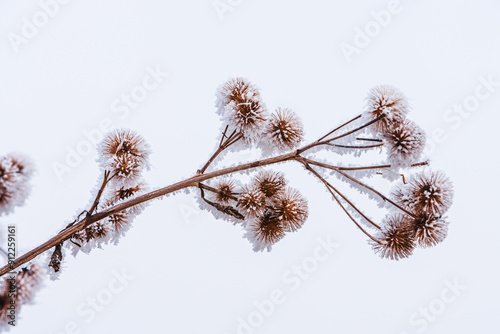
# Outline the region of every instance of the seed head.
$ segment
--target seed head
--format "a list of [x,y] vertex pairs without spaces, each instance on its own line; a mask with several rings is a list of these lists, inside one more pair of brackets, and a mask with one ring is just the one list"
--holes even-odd
[[382,133],[387,132],[392,127],[402,122],[405,118],[409,110],[409,103],[407,97],[398,88],[388,85],[380,85],[375,87],[370,91],[364,113],[365,117],[369,120],[373,120],[379,117],[383,114],[387,115],[370,126],[375,132]]
[[257,188],[264,194],[266,198],[270,199],[279,193],[283,191],[286,185],[286,181],[284,177],[281,173],[268,170],[265,170],[258,173],[254,178],[252,184]]
[[412,254],[414,247],[414,231],[410,222],[406,215],[400,214],[395,214],[386,217],[383,222],[382,230],[378,232],[374,237],[380,241],[377,242],[370,240],[372,247],[376,254],[383,258],[387,258],[393,260],[397,260],[408,257]]
[[388,147],[388,154],[390,162],[397,166],[401,165],[406,166],[416,161],[421,155],[425,146],[425,135],[423,130],[418,125],[411,121],[405,120],[397,125],[388,129],[383,134],[384,141]]
[[33,173],[34,168],[30,160],[25,156],[18,153],[12,153],[0,158],[0,215],[11,213],[16,206],[22,206],[29,195],[31,187],[29,183]]
[[234,199],[236,193],[235,188],[236,190],[235,180],[228,178],[222,178],[216,183],[215,188],[217,192],[212,194],[214,201],[218,203],[223,205],[227,205],[231,203]]
[[286,232],[295,231],[302,227],[308,216],[308,205],[307,201],[298,190],[291,188],[287,188],[279,194],[274,202],[274,207],[278,220],[282,223],[283,227]]
[[270,250],[273,244],[274,244],[280,240],[285,236],[285,230],[281,222],[278,218],[273,207],[267,207],[264,211],[262,215],[258,217],[247,225],[247,236],[254,245],[254,251],[262,251],[265,249]]
[[252,142],[258,140],[265,125],[267,117],[267,111],[261,99],[260,92],[254,85],[244,78],[235,78],[228,81],[219,88],[217,92],[217,105],[219,109],[219,114],[235,129],[241,133],[247,142]]
[[285,108],[283,109],[277,109],[275,113],[271,115],[266,128],[266,135],[270,138],[271,144],[281,150],[289,150],[293,149],[299,145],[303,138],[304,132],[302,123],[296,114],[289,109]]
[[250,185],[243,187],[240,193],[238,203],[238,207],[242,208],[241,212],[248,218],[254,218],[262,214],[265,208],[265,204],[266,202],[264,193],[258,188],[254,185]]
[[414,231],[414,236],[416,244],[422,248],[426,248],[434,246],[441,242],[446,238],[448,231],[449,222],[442,218],[441,217],[427,214],[420,214],[417,219],[413,219]]
[[392,195],[396,202],[408,210],[416,214],[442,215],[448,210],[452,203],[453,199],[453,184],[445,174],[439,171],[425,171],[417,174],[412,177],[407,184],[400,184],[396,186],[392,193]]
[[134,182],[140,175],[143,169],[148,167],[148,160],[150,152],[149,146],[141,136],[130,130],[120,129],[112,132],[107,135],[101,143],[99,147],[100,159],[101,166],[104,170],[108,170],[115,174],[115,179],[120,183]]

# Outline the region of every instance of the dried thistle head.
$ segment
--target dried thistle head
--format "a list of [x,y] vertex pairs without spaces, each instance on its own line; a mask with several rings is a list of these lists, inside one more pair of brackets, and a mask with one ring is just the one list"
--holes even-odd
[[15,276],[15,281],[10,280],[8,275],[2,277],[0,296],[0,324],[6,324],[10,319],[8,316],[12,308],[12,303],[15,303],[17,311],[24,304],[29,303],[33,298],[43,279],[44,271],[42,267],[37,263],[29,263],[26,267],[22,268]]
[[256,141],[264,128],[267,117],[267,111],[261,99],[259,90],[250,82],[243,78],[235,78],[228,81],[219,88],[217,94],[217,104],[219,108],[219,112],[232,127],[241,133],[247,142],[251,142]]
[[100,154],[106,159],[124,156],[132,156],[144,161],[148,159],[150,151],[149,145],[147,143],[140,135],[133,131],[128,129],[119,129],[108,133],[100,145]]
[[265,204],[266,202],[264,193],[258,188],[254,185],[247,185],[242,188],[239,195],[238,203],[238,207],[243,209],[240,211],[248,218],[254,218],[262,214],[265,208]]
[[99,146],[100,161],[101,167],[105,170],[110,170],[118,182],[134,182],[139,176],[143,169],[148,167],[148,160],[150,152],[149,146],[143,138],[133,131],[125,129],[121,129],[109,132]]
[[25,156],[18,153],[12,153],[0,158],[0,215],[11,213],[16,206],[22,206],[29,195],[31,187],[29,183],[34,169],[30,160]]
[[104,223],[106,222],[95,222],[87,227],[85,230],[85,242],[89,242],[94,239],[102,239],[106,238],[109,232],[109,227]]
[[281,108],[271,115],[266,128],[266,134],[274,146],[281,150],[290,150],[296,148],[301,143],[304,134],[302,122],[292,110],[286,108],[282,109]]
[[111,231],[119,233],[128,229],[129,225],[131,222],[130,215],[127,210],[124,210],[109,216],[107,219]]
[[382,134],[385,143],[388,147],[388,157],[390,162],[396,165],[408,165],[415,162],[421,155],[425,146],[425,133],[417,124],[410,120],[406,120],[400,123],[399,123],[393,127],[388,128],[387,131]]
[[382,133],[386,132],[393,126],[402,122],[405,118],[409,110],[409,103],[407,98],[402,91],[391,85],[380,85],[373,88],[369,93],[364,114],[368,120],[373,120],[384,114],[387,115],[370,126],[375,132]]
[[392,195],[396,202],[407,209],[416,214],[425,214],[442,215],[448,210],[452,203],[453,199],[453,184],[443,172],[439,171],[423,171],[412,176],[407,184],[400,184],[393,190]]
[[414,231],[411,222],[406,215],[400,214],[394,214],[388,216],[384,219],[382,228],[375,236],[378,242],[370,240],[372,247],[376,254],[383,258],[387,258],[393,260],[398,260],[402,258],[406,258],[413,254],[414,246]]
[[258,173],[253,179],[252,184],[257,188],[264,194],[266,198],[271,198],[283,191],[286,185],[286,181],[283,174],[269,170],[265,170]]
[[236,195],[236,185],[234,180],[229,178],[223,178],[218,180],[214,187],[217,190],[212,195],[213,200],[218,203],[223,205],[227,205],[231,203],[234,199]]
[[265,249],[270,250],[272,245],[282,239],[285,235],[285,230],[280,220],[279,220],[273,207],[267,207],[261,215],[247,225],[247,236],[254,245],[254,251],[262,251]]
[[302,227],[308,216],[308,205],[307,201],[298,190],[291,188],[286,188],[284,192],[279,193],[274,201],[274,208],[277,218],[282,224],[286,232],[295,231]]
[[111,203],[118,203],[119,201],[128,199],[138,194],[142,193],[147,189],[147,185],[144,181],[140,181],[135,184],[135,185],[127,187],[123,186],[117,188],[112,190],[109,199]]
[[416,244],[422,248],[426,248],[434,246],[441,242],[446,238],[448,231],[449,222],[439,216],[429,215],[431,214],[420,214],[417,218],[412,221],[414,228],[414,236]]

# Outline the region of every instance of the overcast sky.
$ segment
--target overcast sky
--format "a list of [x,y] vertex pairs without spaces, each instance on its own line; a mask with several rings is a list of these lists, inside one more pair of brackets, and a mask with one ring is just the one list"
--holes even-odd
[[[118,245],[69,259],[59,281],[47,281],[32,305],[22,308],[14,333],[220,333],[352,333],[393,334],[494,332],[498,327],[500,223],[496,212],[499,156],[495,146],[500,118],[500,79],[499,2],[494,0],[374,1],[195,0],[191,1],[72,0],[4,1],[0,1],[0,154],[19,150],[31,156],[37,165],[32,194],[25,207],[18,208],[14,214],[0,219],[4,237],[8,223],[18,225],[18,248],[27,251],[55,235],[87,202],[99,174],[93,140],[110,128],[129,127],[142,134],[153,148],[151,171],[145,176],[153,187],[164,186],[190,176],[207,160],[217,142],[220,125],[214,106],[216,87],[229,77],[245,76],[258,85],[269,108],[288,107],[300,114],[306,129],[306,141],[313,141],[343,120],[359,114],[368,90],[376,84],[395,84],[411,98],[413,109],[410,117],[427,131],[433,168],[445,171],[454,182],[456,194],[448,215],[451,222],[448,239],[437,247],[417,250],[411,258],[396,262],[381,259],[373,253],[364,236],[340,210],[323,188],[296,164],[279,166],[309,200],[310,217],[302,229],[279,242],[270,253],[254,253],[241,229],[198,209],[192,195],[182,194],[152,203]],[[223,162],[221,166],[258,157],[256,152],[247,152]],[[342,161],[340,156],[330,155],[332,163]],[[371,215],[379,218],[383,214],[372,209]],[[365,198],[358,203],[371,205]]]

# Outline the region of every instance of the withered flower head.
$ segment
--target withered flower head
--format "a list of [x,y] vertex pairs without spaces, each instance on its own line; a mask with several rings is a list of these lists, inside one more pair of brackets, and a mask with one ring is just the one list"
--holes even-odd
[[409,110],[409,103],[407,97],[400,90],[393,86],[389,85],[380,85],[375,87],[370,91],[364,113],[365,117],[369,120],[373,120],[386,113],[386,116],[371,125],[371,128],[376,132],[382,133],[387,132],[390,128],[404,120]]
[[272,245],[279,241],[285,236],[285,230],[281,222],[278,218],[273,207],[267,207],[264,211],[262,215],[257,217],[257,218],[247,225],[247,236],[254,245],[254,251],[262,251],[265,249],[270,250]]
[[269,170],[265,170],[258,173],[254,178],[252,183],[256,187],[268,198],[271,198],[279,193],[284,190],[286,185],[286,181],[283,174]]
[[16,273],[15,281],[7,279],[11,275],[6,275],[2,278],[0,294],[0,324],[5,324],[12,319],[8,318],[14,302],[17,310],[24,304],[31,302],[42,281],[44,274],[43,268],[37,263],[29,263],[27,267],[23,268]]
[[11,213],[16,206],[22,206],[29,195],[31,187],[29,183],[34,169],[30,160],[25,156],[18,153],[12,153],[0,158],[0,215]]
[[377,242],[370,240],[372,247],[376,254],[383,258],[387,258],[393,260],[398,260],[402,258],[406,258],[412,255],[414,247],[414,232],[413,227],[406,215],[400,214],[394,214],[386,217],[383,222],[382,230],[377,233],[374,237],[379,241]]
[[100,160],[100,165],[106,170],[111,171],[120,182],[133,181],[137,179],[143,168],[148,168],[148,160],[150,152],[149,146],[141,136],[131,130],[123,129],[113,131],[106,136],[99,146]]
[[283,192],[279,194],[274,202],[274,208],[278,219],[282,224],[286,232],[295,231],[302,227],[308,216],[308,205],[307,201],[298,190],[291,188],[286,188]]
[[247,142],[251,142],[256,141],[262,132],[267,118],[267,111],[261,99],[259,90],[251,83],[247,80],[242,78],[235,78],[228,81],[219,88],[217,92],[217,103],[219,110],[219,114],[235,129],[241,133]]
[[302,122],[294,112],[287,108],[281,109],[281,108],[271,115],[266,128],[266,134],[270,139],[272,144],[281,150],[291,150],[298,146],[302,140],[304,134]]
[[265,196],[263,192],[258,188],[254,184],[249,186],[244,186],[241,191],[239,196],[238,203],[238,207],[243,209],[240,211],[248,218],[254,218],[262,214],[265,208]]
[[224,205],[228,205],[233,201],[236,194],[236,189],[235,180],[228,178],[223,178],[218,180],[214,187],[218,191],[211,195],[215,202]]
[[425,146],[425,132],[416,124],[412,121],[406,120],[393,127],[389,128],[382,134],[385,142],[388,147],[388,154],[390,162],[396,165],[401,165],[405,166],[415,162],[421,155]]
[[116,204],[117,203],[122,200],[125,200],[130,198],[138,194],[143,193],[145,192],[148,187],[146,183],[144,181],[140,181],[133,185],[128,187],[122,186],[115,189],[112,189],[110,194],[109,197],[110,203]]
[[413,219],[414,231],[414,236],[416,244],[422,248],[426,248],[434,246],[441,242],[446,238],[448,231],[449,222],[439,216],[436,216],[428,214],[420,214],[417,219]]
[[445,174],[439,171],[424,171],[412,176],[407,184],[400,184],[393,190],[392,195],[396,202],[410,211],[418,215],[425,213],[435,215],[442,215],[448,210],[452,203],[453,199],[453,184]]

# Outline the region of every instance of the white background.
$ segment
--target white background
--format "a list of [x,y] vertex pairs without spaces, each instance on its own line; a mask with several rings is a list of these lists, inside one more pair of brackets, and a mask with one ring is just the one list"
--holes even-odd
[[[191,196],[183,194],[154,202],[134,223],[134,227],[118,245],[69,259],[59,282],[47,282],[32,305],[23,308],[14,333],[71,333],[70,327],[77,326],[75,333],[237,333],[238,322],[257,312],[253,302],[267,299],[275,288],[283,292],[286,299],[258,327],[241,333],[493,333],[498,330],[499,224],[497,212],[498,130],[500,99],[500,86],[467,115],[447,114],[447,110],[473,98],[481,76],[500,82],[499,1],[462,1],[453,0],[417,1],[403,0],[387,26],[372,32],[371,42],[348,60],[341,51],[342,42],[354,45],[355,30],[373,26],[372,11],[387,10],[389,1],[296,1],[232,0],[232,10],[218,15],[211,0],[176,1],[74,0],[65,5],[16,50],[9,40],[15,34],[21,37],[25,17],[30,21],[42,11],[38,1],[0,1],[0,154],[21,150],[33,158],[37,166],[33,192],[26,206],[1,220],[4,231],[9,223],[18,225],[18,246],[26,251],[54,235],[86,203],[99,172],[93,151],[59,181],[53,169],[54,162],[64,163],[69,151],[86,140],[83,132],[98,129],[100,120],[110,119],[115,127],[129,127],[141,133],[153,147],[152,168],[146,177],[153,186],[164,186],[192,175],[214,150],[220,125],[214,109],[214,91],[219,84],[231,76],[245,76],[260,86],[269,107],[287,106],[301,115],[310,141],[361,110],[367,91],[376,84],[389,83],[401,88],[412,99],[414,110],[411,115],[431,136],[436,130],[440,141],[430,152],[434,169],[442,169],[455,181],[455,203],[449,212],[450,230],[447,240],[435,248],[416,251],[412,258],[394,263],[375,256],[362,235],[318,183],[297,165],[283,166],[293,186],[300,188],[310,203],[310,218],[301,231],[288,236],[269,253],[254,253],[239,228],[197,209]],[[149,66],[171,74],[122,120],[112,109],[112,104],[141,84]],[[293,265],[310,261],[319,239],[336,241],[340,247],[295,289],[282,278]],[[115,271],[124,271],[135,278],[90,321],[76,311],[79,306],[88,309],[87,298],[103,297]],[[466,289],[454,295],[444,282],[457,282]],[[419,313],[431,307],[429,321]],[[240,159],[249,160],[256,154],[248,153]]]

